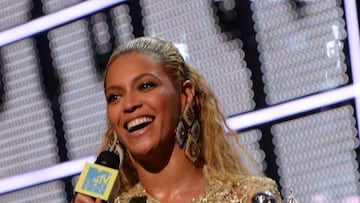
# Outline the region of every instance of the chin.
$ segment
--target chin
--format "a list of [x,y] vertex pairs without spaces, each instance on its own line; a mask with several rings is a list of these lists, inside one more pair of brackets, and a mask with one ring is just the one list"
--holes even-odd
[[130,147],[129,150],[133,156],[141,157],[146,156],[152,155],[151,154],[151,148],[146,146],[147,145],[140,145],[136,147]]

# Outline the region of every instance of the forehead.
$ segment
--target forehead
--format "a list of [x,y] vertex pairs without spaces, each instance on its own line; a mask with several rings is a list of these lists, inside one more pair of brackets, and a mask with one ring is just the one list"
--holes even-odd
[[149,54],[141,52],[129,52],[120,55],[113,59],[113,60],[108,67],[105,80],[106,82],[110,82],[113,80],[119,80],[119,78],[131,77],[135,77],[137,75],[145,73],[151,73],[158,76],[166,76],[165,71],[161,63],[160,59],[157,58]]
[[140,69],[153,68],[157,67],[161,68],[161,63],[160,59],[156,58],[156,57],[146,53],[135,51],[137,52],[130,52],[118,55],[110,64],[107,71],[111,71],[123,69]]

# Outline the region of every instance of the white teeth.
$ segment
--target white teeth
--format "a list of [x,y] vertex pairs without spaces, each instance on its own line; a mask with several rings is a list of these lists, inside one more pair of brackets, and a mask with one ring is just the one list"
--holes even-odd
[[151,117],[140,117],[142,118],[137,118],[127,123],[127,128],[128,130],[138,125],[139,125],[150,122],[153,120]]

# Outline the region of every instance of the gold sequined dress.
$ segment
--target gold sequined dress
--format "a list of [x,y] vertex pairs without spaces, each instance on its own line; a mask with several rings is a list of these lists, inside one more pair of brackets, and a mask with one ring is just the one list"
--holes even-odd
[[[280,203],[281,199],[280,194],[277,188],[275,181],[266,177],[252,176],[244,176],[240,178],[236,182],[224,181],[218,179],[209,174],[208,170],[204,167],[205,180],[203,189],[198,196],[192,199],[191,203],[250,203],[253,195],[258,192],[263,191],[268,191],[272,193],[276,196],[278,203]],[[138,183],[131,189],[125,193],[115,199],[114,203],[129,203],[136,202],[157,203],[161,203],[149,194],[146,191],[140,183]]]

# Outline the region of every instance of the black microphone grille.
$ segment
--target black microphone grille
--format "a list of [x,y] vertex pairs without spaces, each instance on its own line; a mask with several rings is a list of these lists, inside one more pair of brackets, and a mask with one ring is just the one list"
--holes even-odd
[[111,151],[102,151],[98,156],[95,162],[97,164],[109,167],[110,168],[117,169],[119,168],[120,160],[119,155]]

